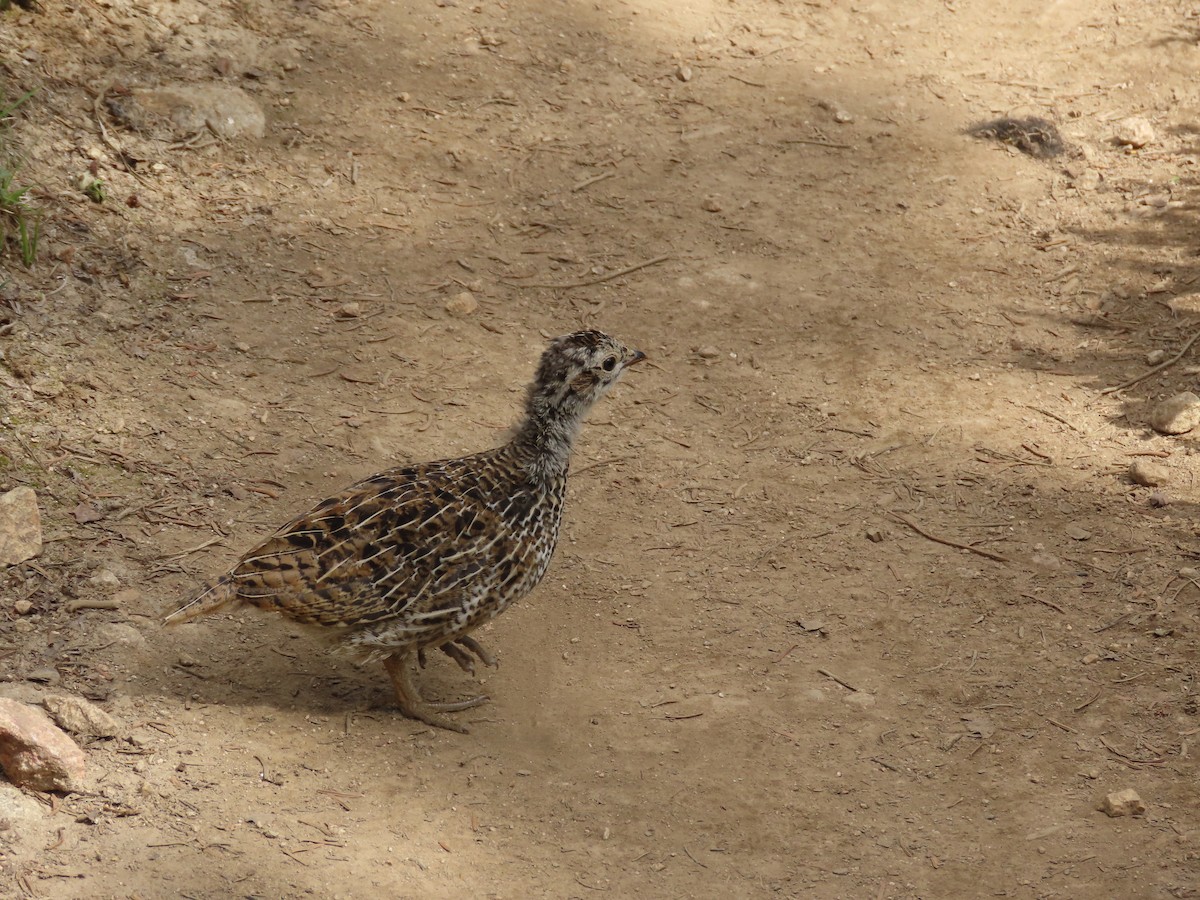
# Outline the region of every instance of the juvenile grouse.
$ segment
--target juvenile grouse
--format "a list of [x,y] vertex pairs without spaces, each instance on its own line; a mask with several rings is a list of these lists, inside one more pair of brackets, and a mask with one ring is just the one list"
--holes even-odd
[[233,604],[249,604],[329,629],[342,646],[362,660],[381,660],[390,676],[402,713],[428,724],[465,733],[467,729],[437,713],[470,708],[486,701],[486,695],[452,703],[423,700],[414,680],[427,648],[441,648],[467,672],[474,672],[472,653],[488,666],[496,662],[469,634],[532,590],[545,574],[559,534],[570,454],[585,415],[630,366],[646,358],[600,331],[583,331],[554,339],[545,351],[527,395],[524,417],[508,444],[467,457],[393,468],[362,480],[291,521],[244,556],[233,569],[165,618],[167,624],[186,622]]

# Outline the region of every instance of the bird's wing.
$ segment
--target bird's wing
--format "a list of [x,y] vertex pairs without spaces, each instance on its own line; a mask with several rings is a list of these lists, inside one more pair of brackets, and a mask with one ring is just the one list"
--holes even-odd
[[261,607],[276,610],[298,621],[333,626],[365,626],[380,621],[402,619],[417,631],[434,630],[458,614],[475,578],[504,553],[501,515],[484,493],[473,488],[453,462],[390,470],[359,483],[283,526],[277,533],[244,556],[230,574],[241,599]]

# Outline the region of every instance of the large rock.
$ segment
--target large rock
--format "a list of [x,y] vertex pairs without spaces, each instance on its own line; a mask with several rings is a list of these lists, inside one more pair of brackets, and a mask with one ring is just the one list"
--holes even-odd
[[79,697],[68,695],[52,695],[44,698],[42,704],[59,726],[69,733],[82,737],[120,737],[125,731],[124,727],[104,710],[92,703]]
[[42,545],[40,518],[36,495],[32,488],[21,486],[0,495],[0,566],[10,566],[30,559],[40,554]]
[[266,125],[265,113],[254,98],[240,88],[216,84],[180,84],[163,87],[134,89],[128,96],[108,98],[108,107],[113,116],[136,130],[165,139],[183,139],[208,130],[224,139],[247,136],[255,138],[263,137]]
[[1193,430],[1200,422],[1200,397],[1190,391],[1177,394],[1159,403],[1150,414],[1150,424],[1157,431],[1164,434],[1182,434]]
[[12,700],[0,698],[0,765],[11,782],[19,786],[40,791],[70,791],[79,789],[83,782],[85,771],[85,758],[81,749],[40,710]]

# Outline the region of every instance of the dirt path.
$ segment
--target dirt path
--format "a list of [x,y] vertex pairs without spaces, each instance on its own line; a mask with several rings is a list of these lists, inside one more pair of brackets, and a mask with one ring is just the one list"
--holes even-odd
[[[48,692],[91,697],[129,727],[128,737],[87,744],[93,789],[43,802],[37,827],[0,829],[1,893],[35,897],[403,896],[1187,897],[1200,895],[1200,808],[1197,804],[1197,612],[1194,442],[1146,427],[1155,401],[1194,386],[1198,351],[1124,392],[1100,393],[1148,370],[1147,353],[1175,354],[1195,331],[1197,23],[1192,9],[1172,2],[958,2],[490,3],[81,3],[0,17],[0,72],[8,98],[37,87],[8,134],[48,214],[37,267],[0,257],[0,487],[35,486],[48,542],[41,558],[0,574],[0,694],[34,702]],[[581,326],[602,327],[652,356],[592,418],[579,447],[564,539],[544,586],[488,630],[501,662],[467,736],[432,731],[395,713],[382,671],[357,668],[280,622],[245,612],[163,632],[157,617],[286,516],[355,478],[396,462],[457,454],[502,440],[545,339]],[[267,114],[263,139],[173,133],[120,118],[131,89],[173,83],[240,86]],[[1043,115],[1058,122],[1069,150],[1049,161],[964,135],[969,125],[1001,115]],[[1128,787],[1147,803],[1142,818],[1107,818],[1096,805]],[[1154,140],[1137,152],[1113,142],[1120,121],[1147,118]],[[453,664],[435,659],[426,678],[446,696],[470,689]],[[1165,468],[1159,488],[1135,487],[1126,470],[1139,457]],[[90,163],[107,194],[97,205],[77,188]],[[70,600],[114,599],[117,609],[73,609]]]

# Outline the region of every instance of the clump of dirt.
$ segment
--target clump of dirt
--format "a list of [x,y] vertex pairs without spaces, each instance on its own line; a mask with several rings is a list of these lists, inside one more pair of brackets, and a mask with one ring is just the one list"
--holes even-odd
[[971,126],[968,130],[969,134],[977,138],[993,140],[1012,146],[1026,154],[1038,158],[1047,159],[1061,155],[1064,150],[1064,143],[1056,125],[1048,120],[1038,117],[1015,118],[1003,117]]

